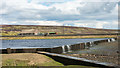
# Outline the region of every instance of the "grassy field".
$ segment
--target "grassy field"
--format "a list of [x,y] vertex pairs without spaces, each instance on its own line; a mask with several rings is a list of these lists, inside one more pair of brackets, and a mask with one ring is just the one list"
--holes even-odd
[[[15,53],[11,54],[2,54],[2,66],[53,66],[53,68],[76,68],[83,67],[87,67],[89,66],[75,65],[69,65],[65,66],[62,64],[58,62],[57,62],[50,58],[44,55],[33,53]],[[94,67],[89,67],[92,68]],[[56,67],[57,66],[59,67]]]
[[60,63],[55,61],[52,59],[44,55],[32,53],[16,53],[14,54],[2,54],[2,65],[5,66],[62,66],[64,65]]
[[118,30],[110,29],[98,29],[92,28],[82,27],[78,27],[66,26],[62,27],[64,26],[47,26],[33,25],[0,25],[1,26],[0,29],[0,34],[3,36],[10,36],[19,35],[17,34],[21,33],[22,30],[28,30],[29,31],[31,29],[38,30],[36,31],[42,33],[55,32],[60,35],[63,34],[104,34],[102,33],[107,34],[114,33],[118,33]]
[[3,40],[9,40],[22,39],[68,39],[81,38],[110,38],[117,37],[117,35],[100,35],[96,36],[34,36],[20,37],[2,37]]

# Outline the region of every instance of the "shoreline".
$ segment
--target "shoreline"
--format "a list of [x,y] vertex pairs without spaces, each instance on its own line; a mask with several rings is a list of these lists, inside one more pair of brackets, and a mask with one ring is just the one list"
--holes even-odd
[[114,42],[111,42],[107,43],[109,42],[101,43],[99,44],[90,49],[82,50],[75,51],[71,53],[65,54],[65,55],[77,57],[81,58],[85,58],[89,60],[93,60],[98,61],[110,63],[117,65],[118,65],[119,61],[117,60],[119,59],[118,55],[119,55],[118,51],[119,51],[117,47],[118,47],[118,40]]
[[12,40],[25,39],[76,39],[74,38],[78,39],[76,38],[82,38],[80,39],[85,38],[114,38],[119,36],[117,35],[100,35],[96,36],[92,35],[93,36],[39,36],[35,37],[37,36],[33,36],[21,37],[1,37],[0,41],[1,40]]
[[[95,50],[93,50],[93,53],[95,52],[95,53],[97,53],[97,54],[93,54],[91,53],[89,54],[87,53],[87,54],[78,54],[78,55],[74,54],[70,56],[76,56],[76,57],[87,58],[87,59],[92,59],[93,60],[94,59],[94,60],[100,60],[100,61],[103,61],[103,60],[101,60],[101,58],[109,60],[108,59],[113,59],[113,60],[109,61],[110,62],[114,60],[113,58],[114,58],[114,56],[111,57],[110,56],[108,56],[105,54],[105,55],[102,54],[102,55],[100,54],[99,56],[98,53],[102,52],[102,53],[106,53],[102,51],[99,52]],[[109,49],[111,51],[111,46],[113,46],[112,48],[112,50],[115,45],[113,46],[113,44],[112,44],[113,42],[110,42],[110,43],[105,43],[105,44],[110,44],[110,45],[106,45],[109,46],[110,48],[107,47],[107,48],[105,47],[105,48],[103,47],[104,49]],[[99,44],[100,46],[105,46],[103,45],[104,43]],[[20,60],[15,60],[15,63],[16,61],[20,61],[20,63],[24,61],[20,61]],[[29,64],[30,62],[29,61],[26,61],[26,63],[25,64],[27,64],[28,63]],[[115,54],[116,51],[111,54]],[[116,61],[114,61],[117,64],[117,62]],[[118,58],[115,58],[115,60]],[[12,61],[14,63],[14,61]],[[8,62],[9,60],[7,61]],[[112,45],[110,46],[110,45]],[[88,58],[88,57],[90,57]],[[101,49],[100,49],[101,50]],[[114,50],[113,51],[114,51]],[[98,53],[97,53],[98,52]],[[87,57],[86,57],[87,56]],[[116,57],[116,56],[115,56]],[[11,60],[10,60],[11,61]],[[28,62],[29,62],[29,63]],[[33,63],[33,62],[32,63]],[[7,64],[7,63],[6,63]]]

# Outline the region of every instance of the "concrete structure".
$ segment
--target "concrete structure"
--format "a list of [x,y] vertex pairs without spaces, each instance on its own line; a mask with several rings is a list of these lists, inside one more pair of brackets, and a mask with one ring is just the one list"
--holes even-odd
[[57,33],[55,32],[49,32],[48,35],[57,35]]
[[41,54],[42,54],[50,57],[56,61],[57,61],[65,65],[80,65],[89,66],[103,68],[116,68],[117,67],[118,68],[118,66],[117,66],[113,64],[107,63],[103,62],[105,63],[102,62],[90,60],[84,59],[86,58],[81,58],[69,56],[59,54],[44,52],[39,51],[36,53]]
[[[50,57],[56,61],[57,61],[65,65],[79,65],[90,66],[94,67],[107,68],[118,68],[120,67],[116,66],[113,64],[100,62],[91,60],[88,60],[84,58],[79,58],[70,56],[62,55],[61,54],[61,53],[65,53],[70,51],[71,49],[71,51],[76,50],[85,49],[87,46],[89,48],[91,44],[97,44],[105,42],[108,42],[108,39],[103,40],[95,41],[91,43],[92,42],[80,43],[67,46],[69,45],[66,45],[58,47],[50,48],[30,48],[16,49],[11,49],[9,48],[0,50],[0,53],[2,50],[2,53],[8,53],[6,54],[15,53],[36,53],[46,55]],[[114,38],[114,41],[118,39],[116,38]],[[110,40],[112,40],[111,38]],[[59,54],[56,54],[57,53]]]
[[27,30],[22,30],[20,34],[18,35],[38,35],[39,31],[36,29],[25,29]]
[[53,53],[60,53],[58,54],[63,53],[63,51],[62,47],[54,47],[56,48],[51,48],[50,52]]
[[[38,51],[43,51],[48,52],[61,54],[59,53],[65,53],[71,51],[80,50],[88,48],[92,47],[91,46],[91,42],[88,42],[84,43],[80,43],[67,46],[69,45],[66,45],[58,47],[50,48],[28,48],[14,49],[9,49],[11,48],[4,49],[0,49],[1,52],[2,50],[2,53],[9,53],[7,54],[12,53],[36,53]],[[92,45],[96,45],[100,43],[107,42],[108,42],[108,39],[106,39],[104,40],[93,41],[92,44]],[[114,41],[118,39],[116,38],[114,38]],[[113,39],[113,38],[112,37],[112,39]],[[110,40],[111,40],[111,39],[110,38]]]

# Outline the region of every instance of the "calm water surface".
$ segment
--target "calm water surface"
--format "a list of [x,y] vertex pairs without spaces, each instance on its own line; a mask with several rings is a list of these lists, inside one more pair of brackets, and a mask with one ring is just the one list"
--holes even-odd
[[99,38],[97,39],[39,39],[25,40],[3,40],[2,43],[2,48],[42,48],[42,47],[46,48],[59,47],[57,46],[69,45],[83,42],[90,42],[98,40],[108,39],[106,38],[100,38],[102,39]]

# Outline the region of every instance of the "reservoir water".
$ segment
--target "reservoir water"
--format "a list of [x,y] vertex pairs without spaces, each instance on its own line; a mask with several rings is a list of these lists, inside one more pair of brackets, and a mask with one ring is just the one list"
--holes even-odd
[[91,39],[35,39],[21,40],[2,40],[2,46],[3,50],[5,48],[49,48],[56,47],[60,46],[67,45],[75,44],[85,42],[90,42],[99,40],[108,39],[106,38],[99,38],[95,39],[97,38],[93,39],[89,38]]

